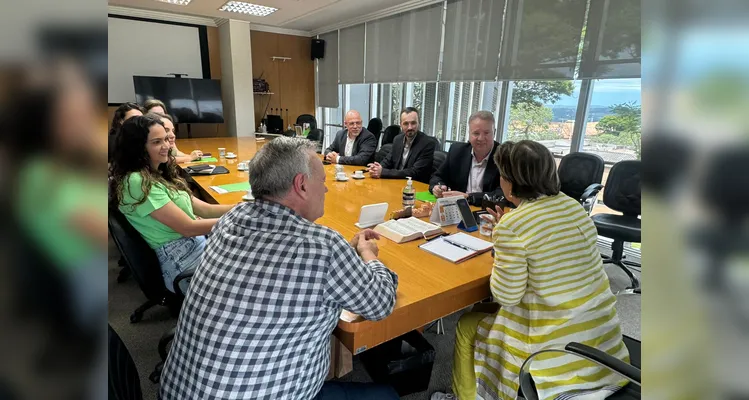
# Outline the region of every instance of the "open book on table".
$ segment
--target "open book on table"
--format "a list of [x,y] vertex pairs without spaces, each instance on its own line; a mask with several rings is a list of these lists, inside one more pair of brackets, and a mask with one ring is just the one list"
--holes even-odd
[[374,229],[374,231],[387,238],[397,243],[402,243],[421,238],[432,236],[442,232],[442,228],[440,226],[422,221],[414,217],[410,217],[397,220],[390,220],[377,225]]
[[451,235],[438,237],[419,246],[424,250],[454,263],[458,263],[488,251],[493,247],[492,243],[472,236],[464,233],[459,232]]

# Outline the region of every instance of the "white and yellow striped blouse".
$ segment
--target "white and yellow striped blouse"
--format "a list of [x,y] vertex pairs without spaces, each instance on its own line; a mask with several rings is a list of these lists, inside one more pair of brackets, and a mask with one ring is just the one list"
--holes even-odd
[[[563,348],[567,343],[575,341],[597,348],[625,361],[629,360],[628,352],[623,343],[613,295],[596,246],[597,232],[592,221],[576,201],[562,193],[522,203],[518,208],[504,215],[493,231],[495,256],[491,282],[491,291],[495,300],[501,305],[500,311],[484,319],[479,325],[475,353],[475,366],[478,388],[476,397],[484,399],[515,399],[519,385],[518,376],[520,366],[530,354],[548,347]],[[568,355],[549,353],[536,357],[530,367],[540,399],[554,399],[563,393],[567,399],[576,394],[586,399],[604,399],[625,383],[620,377],[588,361]]]

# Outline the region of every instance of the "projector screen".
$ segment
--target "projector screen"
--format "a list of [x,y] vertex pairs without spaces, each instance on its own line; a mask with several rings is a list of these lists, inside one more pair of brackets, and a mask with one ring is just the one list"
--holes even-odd
[[197,27],[173,25],[155,22],[149,22],[109,17],[108,22],[108,103],[132,102],[136,100],[132,76],[157,76],[170,77],[169,73],[181,73],[190,78],[203,78],[199,32]]

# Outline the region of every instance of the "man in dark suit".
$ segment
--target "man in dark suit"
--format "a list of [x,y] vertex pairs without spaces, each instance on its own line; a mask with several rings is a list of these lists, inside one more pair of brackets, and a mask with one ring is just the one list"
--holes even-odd
[[362,120],[359,112],[355,110],[351,110],[346,113],[344,120],[344,124],[346,128],[338,132],[335,138],[328,148],[324,152],[326,161],[335,164],[357,165],[364,166],[373,160],[377,145],[377,141],[372,133],[362,126]]
[[495,128],[495,120],[493,114],[487,111],[478,111],[469,117],[469,143],[456,143],[451,146],[445,161],[430,179],[430,191],[437,197],[447,197],[460,195],[467,198],[469,203],[476,206],[481,206],[483,196],[488,193],[491,197],[502,196],[498,169],[493,160],[494,155],[499,143],[494,140]]
[[411,177],[417,181],[427,183],[433,171],[433,162],[434,152],[437,146],[437,140],[419,131],[419,116],[416,108],[408,107],[401,112],[401,133],[394,138],[391,151],[381,164],[376,162],[368,165],[371,178],[401,178]]

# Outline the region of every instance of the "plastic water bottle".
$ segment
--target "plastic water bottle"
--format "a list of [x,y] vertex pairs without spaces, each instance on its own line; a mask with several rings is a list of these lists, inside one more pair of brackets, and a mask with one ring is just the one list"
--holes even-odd
[[415,192],[413,188],[412,179],[411,177],[407,177],[408,181],[404,189],[403,188],[402,201],[403,207],[410,207],[414,206],[415,202]]

